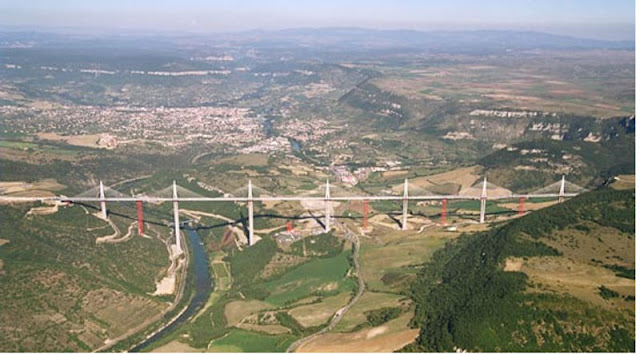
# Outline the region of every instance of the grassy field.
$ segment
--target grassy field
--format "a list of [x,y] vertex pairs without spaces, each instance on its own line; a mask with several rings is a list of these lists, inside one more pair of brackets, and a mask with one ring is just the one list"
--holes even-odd
[[312,295],[321,294],[334,294],[345,291],[349,292],[356,286],[354,281],[345,277],[348,271],[351,266],[347,258],[349,252],[344,252],[334,257],[328,258],[315,259],[300,266],[287,273],[276,280],[264,283],[263,286],[270,294],[264,301],[278,306],[282,306]]
[[[479,213],[480,209],[480,201],[467,200],[469,201],[452,201],[447,204],[448,209],[453,210],[460,210],[461,212],[465,212],[470,211]],[[495,201],[487,201],[486,206],[486,213],[490,214],[511,211],[511,209],[506,208],[502,207]]]
[[273,306],[267,303],[261,301],[255,300],[239,300],[228,303],[225,307],[224,312],[228,324],[233,326],[240,322],[243,318],[253,313],[256,313],[268,309],[273,308]]
[[367,322],[365,312],[386,307],[396,307],[400,306],[400,300],[404,299],[404,296],[400,295],[378,292],[365,291],[360,299],[343,317],[339,324],[335,327],[334,331],[341,332],[349,332],[357,326]]
[[[549,291],[559,293],[567,292],[576,298],[593,305],[609,309],[624,309],[633,311],[635,307],[635,302],[625,300],[629,297],[635,297],[635,280],[617,276],[614,271],[598,266],[565,258],[553,257],[534,257],[523,260],[517,259],[523,264],[518,270],[528,275],[534,291]],[[616,292],[620,295],[610,299],[601,297],[599,289],[603,286]]]
[[151,351],[153,353],[194,353],[203,352],[203,350],[195,348],[181,342],[175,340],[156,348]]
[[0,142],[0,147],[15,149],[33,149],[38,148],[39,145],[34,143],[25,142],[19,141],[9,141],[3,140],[1,141]]
[[289,311],[289,314],[304,327],[311,327],[323,324],[329,320],[335,313],[338,309],[346,305],[349,301],[352,295],[346,291],[337,295],[322,298],[321,302],[303,306],[296,307]]
[[0,148],[5,148],[9,149],[22,150],[30,152],[34,152],[39,151],[52,154],[54,155],[73,156],[80,154],[82,151],[78,149],[67,149],[56,146],[43,144],[37,144],[28,142],[16,141],[12,141],[0,140]]
[[221,339],[212,342],[207,349],[208,352],[282,352],[294,341],[294,337],[290,335],[267,335],[239,329],[235,329],[230,331],[228,335]]
[[221,291],[228,290],[231,285],[232,279],[231,274],[228,268],[228,264],[225,262],[213,262],[212,265],[213,274],[215,278],[216,289]]
[[612,188],[621,190],[628,189],[635,189],[635,175],[621,175],[617,176],[618,180],[617,180],[612,184]]
[[408,324],[412,315],[410,312],[405,314],[383,325],[373,328],[367,328],[351,333],[330,333],[321,335],[302,346],[298,348],[297,352],[392,352],[401,348],[414,340],[418,333],[418,329],[409,329]]
[[362,274],[368,288],[375,291],[398,292],[402,291],[403,287],[417,270],[411,266],[417,266],[429,260],[432,254],[446,243],[446,238],[431,237],[427,234],[411,235],[396,231],[391,233],[388,240],[382,245],[365,241],[361,248],[361,256]]

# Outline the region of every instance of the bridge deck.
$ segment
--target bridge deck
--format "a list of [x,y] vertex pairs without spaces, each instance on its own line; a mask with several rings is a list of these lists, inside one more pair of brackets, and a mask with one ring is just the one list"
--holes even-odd
[[[252,201],[256,202],[269,201],[362,201],[366,200],[371,201],[394,200],[400,201],[405,200],[482,200],[481,196],[449,195],[429,195],[427,196],[362,196],[324,197],[309,197],[287,196],[263,197],[206,197],[162,198],[149,196],[137,197],[123,197],[111,198],[107,197],[103,198],[95,197],[67,197],[63,196],[49,197],[22,197],[0,196],[0,202],[34,202],[38,201],[42,202],[46,201],[69,202],[135,202],[139,201],[146,202],[155,203],[171,201],[186,202],[247,202]],[[514,194],[499,196],[487,196],[485,200],[499,200],[525,198],[526,199],[569,197],[577,196],[579,193],[566,193],[562,195],[555,193],[550,193],[546,194]]]

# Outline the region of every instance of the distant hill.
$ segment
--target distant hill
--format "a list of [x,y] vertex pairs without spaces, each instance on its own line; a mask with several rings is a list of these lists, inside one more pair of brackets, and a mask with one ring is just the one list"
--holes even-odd
[[343,46],[357,44],[367,47],[377,48],[393,46],[426,49],[434,51],[459,52],[534,49],[631,49],[635,47],[634,41],[609,41],[580,38],[530,31],[481,30],[469,31],[428,31],[406,30],[379,30],[359,28],[296,28],[270,32],[261,32],[270,34],[272,39],[288,40],[303,43],[322,43]]
[[327,48],[346,48],[350,51],[377,50],[395,48],[412,49],[431,52],[466,53],[485,53],[535,49],[617,49],[632,50],[636,47],[634,41],[611,41],[581,38],[531,31],[491,30],[437,31],[395,30],[383,30],[359,28],[296,28],[273,31],[258,30],[224,33],[129,33],[122,31],[116,33],[89,31],[80,32],[76,29],[64,28],[40,28],[32,29],[5,27],[0,28],[0,47],[10,47],[14,44],[19,43],[37,47],[68,47],[70,42],[81,43],[85,46],[111,48],[118,42],[118,47],[137,48],[151,48],[172,47],[180,43],[188,43],[193,40],[211,42],[233,42],[240,45],[247,44],[257,47],[295,47],[312,49]]
[[412,295],[417,304],[413,325],[422,329],[416,342],[406,347],[405,351],[453,351],[457,349],[474,351],[633,351],[635,346],[634,332],[635,309],[635,191],[604,189],[584,194],[560,204],[534,212],[488,232],[463,237],[435,254],[432,261],[421,272],[412,289]]
[[[633,174],[635,170],[635,117],[602,120],[584,119],[574,119],[569,130],[558,140],[536,138],[538,139],[521,142],[494,152],[480,160],[479,164],[485,167],[486,173],[494,183],[519,192],[528,192],[552,183],[559,180],[564,173],[570,181],[586,187],[593,187],[602,184],[606,179],[619,174]],[[597,135],[599,140],[588,142],[588,136],[593,133]]]

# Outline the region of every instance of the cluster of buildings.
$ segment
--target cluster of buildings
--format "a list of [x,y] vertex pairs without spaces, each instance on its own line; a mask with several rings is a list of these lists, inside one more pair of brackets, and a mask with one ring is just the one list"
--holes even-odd
[[118,146],[118,142],[116,137],[110,134],[102,134],[100,138],[97,143],[99,147],[100,146],[105,147],[109,149],[113,149],[117,147]]
[[100,140],[106,147],[142,141],[152,141],[165,146],[184,146],[195,142],[221,145],[225,147],[240,148],[257,143],[265,139],[261,120],[257,119],[248,108],[206,107],[170,108],[106,107],[82,106],[56,106],[47,108],[0,106],[0,122],[4,129],[29,135],[41,132],[54,132],[61,135],[83,135],[110,132]]
[[484,116],[489,117],[512,118],[523,118],[542,117],[547,116],[556,117],[558,113],[550,112],[524,111],[495,110],[490,110],[478,109],[471,112],[470,113],[471,116]]
[[290,151],[291,145],[288,139],[283,137],[272,137],[257,142],[240,149],[240,153],[264,153],[283,152]]
[[303,237],[302,236],[299,231],[295,230],[291,230],[293,231],[287,231],[276,233],[273,237],[278,243],[283,244],[291,244],[301,239]]
[[290,138],[303,143],[311,141],[317,141],[329,134],[336,132],[337,128],[330,126],[326,120],[320,119],[316,119],[305,121],[297,119],[290,119],[279,124],[278,129],[281,135],[285,137]]
[[196,57],[191,57],[190,60],[195,61],[210,61],[229,62],[234,61],[234,57],[230,55],[219,55],[221,56],[216,56]]
[[374,172],[382,172],[396,170],[400,170],[404,168],[400,161],[386,161],[384,166],[360,167],[352,171],[345,165],[332,165],[329,169],[334,175],[338,181],[345,185],[352,187],[356,185],[361,181],[367,179],[370,174]]
[[202,70],[200,71],[178,71],[180,72],[172,71],[131,71],[130,74],[142,74],[158,76],[194,76],[217,75],[228,75],[232,72],[229,70]]
[[[77,72],[96,75],[109,75],[120,74],[141,75],[164,76],[194,76],[217,75],[221,75],[225,76],[230,74],[231,70],[201,70],[179,71],[156,71],[134,70],[106,70],[91,68],[82,68],[76,69],[65,67],[60,68],[49,66],[39,66],[38,69],[48,71],[73,72]],[[3,68],[10,69],[22,69],[22,66],[15,64],[5,64]]]
[[353,173],[355,177],[359,180],[363,180],[367,179],[370,174],[374,172],[382,172],[387,171],[391,168],[385,167],[381,167],[375,166],[373,167],[362,167],[355,169]]
[[330,126],[326,120],[318,119],[307,122],[295,119],[280,123],[277,136],[268,136],[264,128],[264,120],[252,112],[250,108],[216,107],[207,106],[178,108],[158,107],[132,107],[126,106],[110,107],[52,105],[47,107],[0,106],[0,123],[5,130],[30,135],[42,132],[49,132],[67,136],[102,134],[98,145],[115,149],[118,145],[137,144],[144,142],[153,142],[162,146],[173,147],[187,146],[194,143],[219,146],[221,151],[247,153],[261,153],[290,152],[292,148],[291,141],[301,144],[320,141],[324,137],[338,129]]
[[341,183],[348,186],[355,186],[359,181],[357,177],[352,173],[349,170],[346,166],[332,166],[330,169]]

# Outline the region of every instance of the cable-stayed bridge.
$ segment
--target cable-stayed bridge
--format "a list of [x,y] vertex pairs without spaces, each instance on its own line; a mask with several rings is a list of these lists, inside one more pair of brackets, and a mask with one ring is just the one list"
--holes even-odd
[[179,202],[225,202],[246,203],[248,211],[248,245],[254,244],[253,210],[255,202],[281,201],[323,202],[325,207],[324,218],[324,228],[327,233],[331,230],[331,202],[362,201],[364,206],[363,226],[368,224],[368,201],[402,201],[401,230],[407,230],[408,205],[409,201],[441,201],[443,225],[448,200],[477,200],[480,204],[480,213],[479,222],[484,224],[486,213],[486,201],[491,200],[509,200],[518,199],[520,204],[518,214],[523,214],[525,199],[556,198],[560,201],[587,191],[586,189],[565,180],[564,175],[561,180],[529,194],[517,194],[488,182],[486,178],[456,194],[448,195],[438,195],[419,187],[410,186],[408,179],[404,181],[402,195],[349,195],[343,192],[333,193],[328,180],[324,187],[324,196],[308,192],[304,195],[276,196],[261,188],[252,186],[250,179],[247,185],[221,197],[206,197],[198,194],[173,182],[171,186],[148,195],[128,196],[114,189],[104,186],[101,180],[99,185],[73,197],[60,196],[50,197],[22,197],[0,196],[0,202],[42,202],[49,201],[65,203],[96,202],[100,204],[101,218],[107,219],[107,202],[136,202],[137,208],[139,233],[143,234],[143,222],[142,203],[151,203],[172,202],[177,252],[181,254]]

